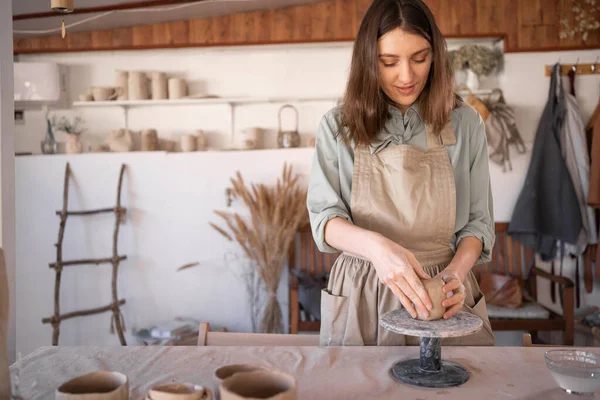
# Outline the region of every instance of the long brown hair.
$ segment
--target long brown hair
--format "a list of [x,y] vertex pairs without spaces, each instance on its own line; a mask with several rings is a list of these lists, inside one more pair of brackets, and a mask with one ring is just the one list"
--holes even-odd
[[445,40],[436,23],[432,13],[422,0],[374,0],[363,18],[354,46],[349,77],[342,107],[340,126],[340,131],[346,139],[359,144],[369,144],[372,138],[385,127],[386,120],[390,117],[388,107],[391,102],[380,87],[379,78],[377,41],[380,37],[397,28],[423,37],[431,44],[433,59],[427,82],[417,101],[420,115],[426,124],[430,124],[436,133],[440,132],[449,119],[452,109],[458,105],[460,101],[453,91],[453,76]]

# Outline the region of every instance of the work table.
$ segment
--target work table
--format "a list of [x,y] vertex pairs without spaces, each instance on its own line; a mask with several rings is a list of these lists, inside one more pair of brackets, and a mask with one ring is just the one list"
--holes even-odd
[[[565,399],[573,397],[560,390],[545,365],[544,353],[548,348],[534,347],[442,347],[442,358],[460,363],[470,371],[471,376],[468,382],[458,387],[439,389],[420,388],[397,382],[389,374],[390,367],[399,360],[419,357],[419,347],[214,347],[42,347],[22,359],[21,380],[22,397],[28,399],[54,399],[54,390],[62,383],[78,375],[97,370],[110,370],[122,372],[128,376],[130,384],[130,399],[142,399],[151,386],[164,382],[193,382],[214,389],[213,371],[221,365],[237,363],[256,363],[294,375],[298,384],[298,399],[441,399]],[[11,372],[16,372],[13,364]]]

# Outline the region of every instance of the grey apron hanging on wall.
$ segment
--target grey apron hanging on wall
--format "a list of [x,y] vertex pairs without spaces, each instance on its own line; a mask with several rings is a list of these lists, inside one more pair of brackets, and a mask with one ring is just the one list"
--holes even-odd
[[537,129],[531,160],[524,184],[515,206],[508,230],[508,234],[524,245],[535,250],[545,262],[557,257],[557,242],[575,244],[582,228],[582,220],[578,202],[573,183],[561,154],[560,141],[560,133],[565,113],[565,99],[560,74],[560,65],[556,64],[553,68],[548,101],[547,102]]

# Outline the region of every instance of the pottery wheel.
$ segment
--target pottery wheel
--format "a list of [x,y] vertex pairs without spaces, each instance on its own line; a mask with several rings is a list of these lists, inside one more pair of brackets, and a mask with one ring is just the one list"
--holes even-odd
[[404,308],[385,313],[380,320],[380,325],[389,330],[396,333],[412,336],[441,338],[466,336],[474,333],[481,329],[483,323],[481,319],[475,315],[462,311],[459,312],[449,319],[442,319],[431,321],[423,321],[418,319],[414,319]]
[[420,337],[420,358],[401,361],[395,364],[391,370],[392,376],[399,381],[416,386],[438,388],[457,386],[467,382],[470,376],[469,371],[458,363],[441,359],[441,338],[466,336],[474,333],[482,328],[483,323],[480,318],[472,314],[462,311],[456,314],[452,318],[445,320],[424,321],[415,319],[404,309],[397,309],[383,315],[380,321],[380,325],[393,332],[406,335]]

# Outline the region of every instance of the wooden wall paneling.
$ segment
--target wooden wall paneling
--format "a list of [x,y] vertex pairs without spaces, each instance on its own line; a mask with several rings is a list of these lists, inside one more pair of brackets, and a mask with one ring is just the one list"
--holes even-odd
[[356,28],[355,33],[352,37],[356,37],[356,33],[358,33],[359,28],[366,13],[368,9],[372,3],[372,0],[352,0],[355,4],[355,8]]
[[[234,45],[260,43],[308,42],[330,40],[353,40],[372,0],[332,0],[281,9],[259,11],[211,18],[179,21],[143,26],[86,32],[67,32],[67,39],[63,40],[59,35],[14,39],[14,53],[22,53],[123,49],[216,45]],[[425,0],[434,14],[442,32],[447,37],[503,36],[505,40],[505,51],[548,51],[566,49],[600,48],[600,30],[590,32],[586,43],[579,37],[562,39],[558,37],[561,18],[567,18],[574,24],[573,4],[571,0]],[[582,2],[583,7],[591,7]]]
[[[459,35],[459,26],[460,22],[458,18],[456,5],[451,2],[445,0],[441,0],[436,3],[436,7],[431,8],[436,10],[434,14],[437,23],[439,28],[443,34],[447,36],[452,35]],[[430,0],[429,0],[428,3],[434,3]]]
[[333,40],[336,38],[335,33],[335,24],[336,20],[335,15],[336,9],[336,5],[334,1],[317,3],[308,9],[311,10],[311,22],[312,26],[310,39],[314,40]]
[[92,48],[96,49],[109,48],[113,47],[113,30],[101,30],[99,31],[92,31]]
[[251,14],[233,14],[232,17],[232,28],[233,30],[232,35],[234,43],[253,43],[257,42],[255,33],[256,31],[255,26],[255,22]]
[[294,21],[293,8],[285,8],[287,9],[277,10],[278,11],[273,10],[271,14],[273,35],[272,34],[271,40],[275,42],[284,42],[289,41],[291,42],[294,38]]
[[292,8],[291,12],[293,24],[293,41],[303,41],[308,40],[312,37],[312,33],[313,21],[311,20],[312,14],[310,8],[305,6],[296,6]]
[[86,50],[92,48],[92,36],[91,32],[75,32],[77,33],[72,33],[66,36],[67,43],[67,47],[72,50]]
[[214,42],[214,37],[212,27],[212,19],[196,19],[190,20],[189,29],[189,38],[190,44],[199,44],[203,45],[210,44]]
[[257,29],[257,41],[261,43],[265,43],[269,41],[273,34],[273,26],[272,19],[273,13],[268,10],[263,11],[259,11],[255,13],[256,22],[255,26]]
[[478,17],[477,12],[477,0],[460,0],[458,5],[455,4],[452,11],[456,19],[457,34],[462,35],[475,35],[479,32],[477,28],[477,21]]
[[164,44],[164,41],[156,40],[161,36],[155,33],[155,29],[159,28],[155,25],[145,25],[141,26],[136,26],[132,28],[132,46],[149,46],[158,43]]
[[169,44],[169,37],[168,24],[166,23],[151,24],[151,35],[153,39],[153,43],[149,43],[149,45],[152,44],[161,46],[165,46]]
[[187,45],[189,42],[189,21],[184,20],[182,21],[175,21],[167,24],[167,39],[169,44],[180,45]]
[[133,36],[131,28],[120,28],[113,30],[113,46],[116,48],[122,47],[127,48],[132,46],[133,42]]
[[355,11],[355,4],[353,0],[335,0],[335,37],[338,39],[347,39],[354,38],[358,31],[357,14]]
[[231,15],[221,15],[213,18],[213,26],[212,24],[214,38],[216,43],[225,43],[229,44],[233,42],[232,31],[232,26],[231,22],[232,20]]

